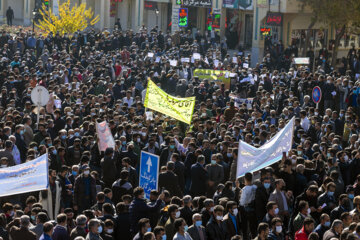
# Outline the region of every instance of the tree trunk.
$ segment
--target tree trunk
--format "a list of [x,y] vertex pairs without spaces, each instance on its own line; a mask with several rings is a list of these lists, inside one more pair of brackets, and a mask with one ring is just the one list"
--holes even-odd
[[306,34],[305,45],[302,52],[302,56],[305,57],[306,55],[307,49],[309,45],[310,41],[310,31],[313,27],[317,21],[317,17],[316,17],[312,19],[310,24],[309,25],[307,31],[306,29]]
[[343,25],[339,33],[337,35],[336,33],[335,39],[333,51],[332,60],[331,64],[334,68],[335,66],[337,57],[338,49],[340,42],[341,39],[345,32],[346,27],[347,26]]

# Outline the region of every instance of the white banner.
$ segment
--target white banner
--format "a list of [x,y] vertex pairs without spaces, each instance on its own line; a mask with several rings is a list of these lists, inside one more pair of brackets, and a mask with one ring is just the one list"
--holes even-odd
[[113,148],[114,151],[115,149],[115,142],[109,127],[106,121],[104,121],[100,123],[97,123],[96,127],[98,138],[99,142],[98,140],[99,151],[105,151],[107,147],[108,148]]
[[1,184],[0,193],[0,197],[30,192],[43,190],[47,189],[48,183],[48,162],[47,153],[33,160],[25,163],[10,167],[4,168],[0,168],[0,186]]
[[230,95],[230,98],[234,100],[235,106],[236,107],[241,107],[241,105],[245,104],[247,105],[247,109],[252,109],[253,99],[254,98],[240,98],[233,95]]
[[239,177],[244,176],[246,172],[255,172],[275,163],[281,159],[283,155],[283,152],[287,152],[291,150],[292,144],[293,134],[294,118],[292,118],[285,127],[278,132],[272,139],[259,148],[256,148],[240,140],[239,145],[238,152],[237,167],[237,171],[236,176]]

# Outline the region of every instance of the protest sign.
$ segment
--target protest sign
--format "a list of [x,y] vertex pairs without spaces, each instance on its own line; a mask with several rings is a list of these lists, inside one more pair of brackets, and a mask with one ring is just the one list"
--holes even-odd
[[153,110],[160,112],[176,119],[185,123],[190,124],[191,122],[195,104],[195,97],[184,98],[180,98],[174,97],[168,94],[162,90],[153,82],[149,79],[145,99],[144,106]]
[[248,105],[247,106],[247,109],[252,109],[253,99],[254,98],[240,98],[236,96],[232,95],[230,95],[230,98],[234,100],[235,106],[236,107],[240,107],[244,104]]
[[208,69],[195,69],[193,73],[194,75],[194,77],[198,77],[200,80],[207,79],[211,82],[212,81],[219,85],[221,85],[221,83],[224,83],[225,84],[225,88],[230,89],[230,82],[229,71],[216,70]]
[[293,135],[294,118],[292,118],[285,127],[278,132],[272,139],[259,148],[254,147],[250,145],[245,142],[240,140],[239,145],[238,152],[237,167],[237,171],[236,176],[240,177],[244,176],[246,172],[254,172],[262,169],[281,160],[284,152],[286,153],[291,150]]
[[0,182],[1,186],[0,191],[0,197],[30,192],[43,190],[47,189],[48,183],[48,157],[46,153],[37,158],[28,162],[14,166],[0,169]]
[[107,147],[108,148],[113,148],[115,151],[115,142],[109,127],[106,121],[102,121],[104,122],[98,123],[96,125],[96,129],[98,137],[99,142],[98,140],[99,151],[105,151]]

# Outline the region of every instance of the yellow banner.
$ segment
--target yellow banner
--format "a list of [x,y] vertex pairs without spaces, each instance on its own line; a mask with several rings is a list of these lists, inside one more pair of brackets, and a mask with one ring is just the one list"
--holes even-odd
[[193,73],[194,75],[194,77],[198,77],[200,80],[207,79],[210,81],[208,82],[214,82],[218,85],[220,86],[222,82],[223,84],[224,82],[226,90],[227,89],[230,89],[230,72],[228,71],[217,70],[207,69],[195,69]]
[[168,94],[162,90],[153,82],[149,78],[148,82],[146,94],[144,102],[144,106],[148,108],[159,112],[174,118],[185,123],[190,124],[191,122],[195,104],[195,97],[184,98],[180,98],[174,97]]

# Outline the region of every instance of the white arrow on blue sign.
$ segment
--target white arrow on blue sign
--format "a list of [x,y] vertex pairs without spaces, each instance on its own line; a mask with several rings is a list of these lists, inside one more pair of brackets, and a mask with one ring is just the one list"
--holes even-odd
[[148,200],[149,199],[150,193],[152,190],[157,190],[158,186],[159,168],[159,156],[143,151],[141,151],[140,165],[139,184],[140,187],[144,188],[145,196]]

